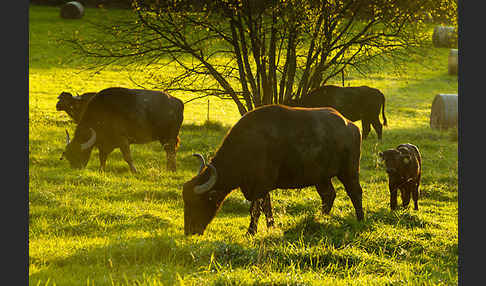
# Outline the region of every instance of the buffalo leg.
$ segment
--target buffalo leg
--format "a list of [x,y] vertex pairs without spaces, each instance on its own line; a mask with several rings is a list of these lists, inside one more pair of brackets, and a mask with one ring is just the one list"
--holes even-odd
[[363,128],[362,137],[364,139],[366,139],[369,134],[371,130],[370,123],[370,121],[363,119],[362,122],[362,130]]
[[103,148],[99,148],[99,155],[100,167],[100,171],[105,171],[106,163],[108,155],[112,152],[113,149],[112,148],[108,150],[108,149]]
[[419,189],[419,183],[415,183],[412,190],[412,195],[414,203],[414,210],[418,210],[418,205]]
[[263,205],[262,206],[264,214],[265,214],[267,227],[271,227],[274,226],[274,221],[271,203],[270,193],[268,192],[266,196],[264,198],[262,203]]
[[322,202],[322,212],[325,214],[329,214],[333,205],[334,200],[336,196],[336,192],[333,186],[330,178],[324,183],[316,185],[316,189],[321,198]]
[[262,207],[262,203],[263,199],[256,199],[252,201],[251,200],[250,211],[250,224],[248,230],[247,229],[247,234],[252,235],[254,235],[257,231],[259,216],[260,218]]
[[378,118],[377,118],[371,122],[371,123],[377,134],[378,139],[381,140],[382,138],[382,125]]
[[409,204],[411,197],[411,191],[410,187],[412,187],[408,184],[404,185],[406,186],[402,186],[402,188],[400,188],[401,193],[402,203],[403,208],[407,208]]
[[169,140],[169,142],[165,144],[161,142],[161,143],[164,147],[165,152],[166,150],[167,165],[167,169],[170,171],[176,171],[176,153],[178,140]]
[[257,231],[258,225],[258,221],[262,211],[263,211],[266,217],[266,221],[267,227],[274,227],[274,221],[271,204],[270,193],[269,195],[269,191],[264,198],[258,199],[251,202],[250,211],[250,217],[251,215],[250,223],[247,234],[254,235]]
[[339,179],[343,184],[347,193],[351,200],[355,210],[357,218],[360,221],[364,219],[364,215],[362,207],[362,189],[359,183],[359,176],[357,173],[356,175],[338,176]]
[[398,191],[396,187],[390,184],[389,183],[390,197],[390,206],[391,210],[396,210],[397,208],[397,201]]
[[123,140],[126,141],[122,143],[120,147],[120,149],[122,153],[124,159],[128,164],[132,173],[137,173],[137,171],[133,164],[132,157],[131,159],[131,154],[128,142],[127,140]]

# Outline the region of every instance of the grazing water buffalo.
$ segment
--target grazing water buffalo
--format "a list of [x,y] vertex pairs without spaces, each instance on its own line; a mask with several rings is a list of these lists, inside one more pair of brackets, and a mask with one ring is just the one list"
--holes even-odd
[[83,168],[87,165],[93,147],[97,147],[99,151],[100,169],[104,170],[108,155],[116,148],[120,148],[124,159],[128,164],[132,173],[137,171],[133,164],[129,148],[130,144],[142,144],[158,140],[164,147],[167,157],[167,168],[172,171],[176,171],[176,151],[180,141],[178,135],[183,119],[183,112],[184,106],[182,101],[165,93],[158,91],[113,87],[102,90],[90,100],[74,133],[74,137],[71,142],[67,133],[67,145],[63,155],[73,168]]
[[89,101],[97,93],[93,92],[85,93],[84,94],[73,97],[71,93],[66,92],[62,92],[58,97],[58,101],[56,105],[56,111],[65,111],[73,120],[77,124],[79,123],[82,115]]
[[277,188],[296,189],[314,185],[322,200],[322,212],[330,213],[336,194],[331,181],[332,177],[337,176],[343,184],[353,204],[358,220],[363,220],[362,199],[362,189],[359,182],[359,167],[361,143],[361,134],[359,128],[353,123],[345,118],[333,108],[294,108],[281,105],[267,105],[253,110],[245,114],[229,131],[208,165],[203,164],[199,174],[183,185],[184,217],[184,229],[186,235],[201,234],[214,217],[225,199],[231,191],[239,187],[245,198],[251,202],[250,211],[251,221],[248,233],[256,233],[256,225],[262,206],[267,217],[267,224],[272,221],[269,191]]
[[393,211],[397,208],[397,190],[400,189],[401,193],[402,203],[404,208],[408,207],[410,200],[410,196],[412,195],[414,203],[414,209],[418,210],[419,187],[421,175],[421,156],[418,148],[413,144],[399,144],[396,149],[389,149],[379,153],[380,158],[385,162],[386,169],[389,179],[390,202],[390,206]]
[[[290,106],[311,107],[322,107],[327,106],[332,107],[339,111],[343,116],[352,121],[361,120],[363,130],[362,135],[363,139],[366,139],[371,129],[370,124],[374,127],[379,140],[382,138],[382,126],[387,126],[387,121],[385,115],[385,96],[377,89],[366,86],[352,87],[340,87],[332,85],[327,85],[311,90],[309,94],[299,99],[288,100],[285,104]],[[379,119],[380,109],[383,117],[383,125],[381,123]]]

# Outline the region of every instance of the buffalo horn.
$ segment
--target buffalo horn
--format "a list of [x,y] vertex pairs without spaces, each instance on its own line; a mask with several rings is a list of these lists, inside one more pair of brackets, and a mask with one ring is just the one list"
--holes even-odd
[[66,130],[68,129],[65,129],[66,135],[66,145],[69,144],[70,140],[68,131]]
[[199,175],[206,164],[204,158],[201,154],[197,153],[196,153],[194,154],[193,155],[193,156],[198,157],[200,159],[201,163],[198,173]]
[[96,132],[91,128],[90,127],[91,132],[91,136],[89,140],[86,142],[81,144],[81,150],[85,150],[93,146],[96,141]]
[[215,184],[217,180],[217,176],[218,177],[216,168],[211,164],[210,164],[208,165],[207,165],[210,170],[210,175],[211,173],[209,180],[203,184],[199,185],[196,185],[194,188],[194,193],[200,195],[210,190]]

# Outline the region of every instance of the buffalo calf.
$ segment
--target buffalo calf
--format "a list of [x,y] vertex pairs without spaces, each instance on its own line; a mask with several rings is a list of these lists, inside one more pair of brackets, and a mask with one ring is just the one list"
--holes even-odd
[[414,202],[414,209],[418,210],[419,187],[421,175],[421,156],[418,148],[414,144],[399,144],[396,149],[389,149],[379,153],[380,158],[384,161],[389,180],[390,202],[390,206],[393,211],[397,208],[397,192],[400,188],[402,203],[404,208],[408,207],[411,195]]

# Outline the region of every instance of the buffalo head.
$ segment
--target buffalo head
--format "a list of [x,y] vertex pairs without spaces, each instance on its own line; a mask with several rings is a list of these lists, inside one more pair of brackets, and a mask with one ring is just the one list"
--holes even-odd
[[211,164],[206,165],[203,158],[200,154],[193,154],[201,160],[201,164],[198,175],[183,185],[184,217],[184,230],[186,235],[198,234],[202,235],[207,226],[215,216],[224,198],[223,191],[214,189],[214,187],[218,180],[218,173],[215,167]]
[[73,97],[71,93],[66,92],[62,92],[58,97],[58,101],[56,105],[56,109],[57,111],[61,111],[63,110],[68,111],[73,109],[76,101],[76,98]]
[[92,92],[85,93],[81,95],[75,96],[67,92],[62,92],[58,97],[58,101],[56,105],[56,111],[65,111],[77,124],[80,121],[82,114],[88,103],[91,98],[97,94]]
[[89,128],[88,132],[79,132],[80,136],[76,137],[71,141],[69,137],[69,134],[66,129],[66,146],[65,150],[62,155],[61,160],[63,157],[68,160],[72,168],[79,169],[86,167],[93,147],[96,141],[96,132],[91,128]]
[[384,161],[386,168],[386,172],[389,174],[395,174],[399,172],[410,163],[411,159],[411,158],[410,154],[401,151],[396,149],[390,149],[382,152],[379,152],[379,157]]

